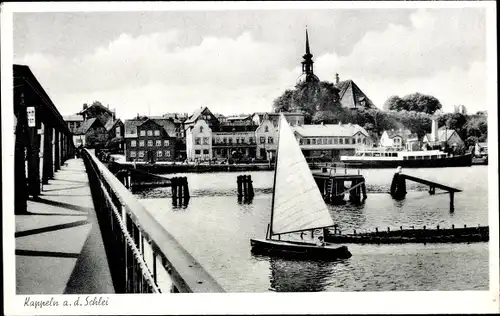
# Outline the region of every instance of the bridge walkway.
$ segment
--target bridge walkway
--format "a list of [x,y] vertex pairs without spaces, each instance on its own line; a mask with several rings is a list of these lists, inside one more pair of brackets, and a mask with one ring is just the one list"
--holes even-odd
[[27,200],[27,214],[15,215],[16,294],[102,294],[115,292],[108,262],[99,225],[96,216],[87,173],[82,159],[70,159],[54,174],[54,178],[44,185],[38,198],[31,198]]

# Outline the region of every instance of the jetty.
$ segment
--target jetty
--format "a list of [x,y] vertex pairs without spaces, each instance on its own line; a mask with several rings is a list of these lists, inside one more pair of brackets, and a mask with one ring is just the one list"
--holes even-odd
[[375,231],[358,233],[355,229],[352,233],[343,234],[336,229],[326,229],[324,233],[325,242],[330,243],[336,243],[375,244],[390,244],[413,243],[452,243],[489,242],[489,226],[467,227],[465,224],[463,228],[455,228],[453,224],[451,228],[442,229],[438,224],[435,229],[430,229],[425,226],[420,229],[416,229],[413,227],[409,229],[403,229],[400,225],[399,229],[392,230],[389,228],[383,231],[379,231],[377,227]]
[[443,190],[449,193],[450,197],[450,212],[454,212],[454,194],[458,192],[462,192],[462,190],[457,188],[451,187],[434,181],[428,180],[413,176],[401,173],[396,173],[393,178],[391,185],[391,189],[390,194],[396,199],[404,199],[406,195],[406,180],[411,181],[425,185],[429,185],[429,194],[434,195],[436,191],[436,188]]
[[335,205],[344,204],[346,194],[349,194],[349,201],[353,203],[359,203],[367,198],[365,178],[360,173],[359,169],[354,169],[346,164],[332,164],[330,165],[326,165],[319,170],[313,170],[312,174],[325,201]]

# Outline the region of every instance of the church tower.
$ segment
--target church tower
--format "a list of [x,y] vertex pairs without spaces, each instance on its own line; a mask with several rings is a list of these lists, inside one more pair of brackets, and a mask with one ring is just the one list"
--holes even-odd
[[306,30],[306,52],[304,56],[303,54],[303,61],[301,62],[302,66],[302,75],[300,76],[298,81],[301,82],[305,81],[306,82],[318,82],[319,78],[315,75],[313,69],[313,65],[314,63],[312,59],[313,55],[311,54],[310,49],[308,34],[307,27]]

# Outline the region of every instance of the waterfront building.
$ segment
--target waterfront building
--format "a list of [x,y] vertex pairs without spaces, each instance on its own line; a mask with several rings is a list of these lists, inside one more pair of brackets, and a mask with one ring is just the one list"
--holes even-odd
[[[140,117],[135,119],[125,121],[125,151],[126,161],[143,161],[147,162],[164,161],[173,161],[176,159],[175,144],[176,137],[169,135],[162,121],[160,120],[144,117]],[[169,121],[168,119],[164,121]]]
[[207,161],[212,160],[213,155],[212,150],[212,130],[208,122],[203,119],[199,118],[194,121],[194,123],[188,123],[190,124],[188,128],[186,128],[186,151],[187,159],[191,161]]
[[[268,115],[271,114],[278,114],[276,113],[265,113],[262,118],[262,120],[258,126],[255,131],[255,137],[257,146],[256,149],[256,158],[261,160],[265,160],[272,159],[276,152],[278,140],[278,124],[277,120],[272,120],[271,117],[274,118],[279,117],[279,115]],[[284,116],[288,119],[291,116]],[[254,117],[259,117],[256,113]],[[293,118],[292,120],[296,122]],[[303,114],[302,117],[303,120]]]
[[444,146],[451,147],[459,147],[464,146],[464,142],[455,130],[447,128],[446,126],[441,126],[443,127],[439,128],[438,127],[437,117],[432,119],[431,133],[424,136],[423,141],[423,145],[424,149]]
[[63,117],[63,118],[67,125],[69,130],[73,133],[81,127],[84,121],[83,115],[75,114],[73,115],[67,115]]
[[85,120],[82,126],[73,133],[73,139],[75,147],[102,148],[104,147],[108,139],[108,134],[106,129],[104,125],[98,118],[95,117]]
[[379,145],[380,147],[392,149],[397,150],[418,150],[418,144],[419,144],[417,135],[410,132],[410,130],[405,129],[393,130],[388,130],[383,132],[381,138],[380,136]]
[[108,141],[106,147],[110,149],[114,149],[120,151],[124,150],[124,123],[119,119],[116,120],[111,117],[106,124],[105,127],[107,131],[108,135]]
[[249,159],[256,158],[257,152],[257,145],[255,139],[255,131],[257,127],[254,123],[251,115],[243,115],[239,116],[227,117],[219,126],[212,131],[212,138],[213,158],[222,159]]
[[354,155],[356,150],[365,148],[372,147],[372,141],[367,131],[362,127],[356,124],[345,124],[340,123],[336,124],[322,124],[294,126],[293,129],[302,151],[307,160],[320,157],[326,160],[339,160],[340,156],[347,156]]

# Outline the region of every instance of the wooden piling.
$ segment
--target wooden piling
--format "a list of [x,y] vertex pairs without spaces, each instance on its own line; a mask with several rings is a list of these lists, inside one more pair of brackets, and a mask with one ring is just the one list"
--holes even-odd
[[187,177],[184,177],[184,197],[185,199],[189,199],[190,198],[190,194],[189,189],[188,181]]
[[237,184],[238,196],[241,197],[242,195],[242,176],[240,175],[238,176],[237,177]]
[[454,212],[454,192],[450,191],[450,212]]
[[178,179],[177,177],[174,177],[172,178],[171,179],[172,198],[174,202],[177,198],[177,183],[178,183],[177,179]]

